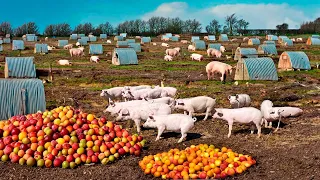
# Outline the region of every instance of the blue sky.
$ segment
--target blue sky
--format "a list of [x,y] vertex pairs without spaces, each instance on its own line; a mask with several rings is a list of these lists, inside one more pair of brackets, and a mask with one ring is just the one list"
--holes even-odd
[[240,17],[250,22],[249,28],[275,28],[275,25],[285,22],[289,24],[289,28],[298,28],[301,22],[315,19],[320,16],[320,1],[314,0],[303,1],[299,0],[244,0],[240,1],[232,0],[221,0],[217,1],[209,0],[194,0],[176,1],[154,0],[56,0],[52,1],[46,0],[31,0],[27,3],[23,0],[6,1],[6,7],[13,7],[11,8],[1,8],[0,15],[0,22],[5,21],[9,21],[15,27],[27,22],[32,21],[36,22],[42,31],[46,25],[51,24],[65,22],[69,23],[73,27],[80,23],[90,22],[96,25],[108,21],[114,25],[125,20],[137,19],[138,18],[147,19],[152,16],[177,17],[184,19],[195,18],[201,22],[204,26],[212,19],[217,19],[222,24],[225,16],[235,13]]

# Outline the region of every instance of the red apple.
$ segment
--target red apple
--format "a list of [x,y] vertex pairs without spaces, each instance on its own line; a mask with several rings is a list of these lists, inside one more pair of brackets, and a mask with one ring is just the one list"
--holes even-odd
[[59,158],[55,158],[57,159],[54,159],[53,163],[54,167],[60,167],[63,161]]

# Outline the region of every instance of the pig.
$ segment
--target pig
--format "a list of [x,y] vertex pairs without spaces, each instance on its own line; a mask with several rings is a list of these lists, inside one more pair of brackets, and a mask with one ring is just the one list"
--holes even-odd
[[73,48],[69,50],[71,58],[73,56],[83,56],[84,54],[84,53],[81,49],[75,48]]
[[49,51],[51,51],[56,48],[53,46],[47,46],[48,50]]
[[225,47],[224,46],[220,46],[220,50],[222,53],[226,51]]
[[154,47],[155,45],[156,47],[157,43],[152,43]]
[[181,40],[181,43],[186,44],[189,42],[186,40]]
[[162,43],[161,46],[165,47],[169,47],[169,44],[165,43]]
[[196,50],[195,47],[196,46],[190,45],[188,47],[188,51],[195,51]]
[[[265,127],[267,127],[267,122],[269,122],[269,128],[273,127],[272,126],[272,121],[276,121],[276,120],[280,119],[280,115],[282,117],[295,117],[300,116],[303,112],[303,110],[299,108],[293,107],[273,107],[273,103],[269,100],[264,100],[261,105],[261,110],[265,124]],[[278,112],[279,113],[274,113],[274,112]],[[279,127],[278,125],[277,130]]]
[[111,40],[106,40],[108,41],[105,43],[110,44],[112,43]]
[[64,48],[65,49],[72,49],[73,47],[73,45],[71,44],[67,44],[69,45],[65,45]]
[[164,58],[165,61],[172,61],[173,59],[173,57],[169,55],[165,55]]
[[165,41],[169,41],[171,39],[167,38],[164,38],[161,40]]
[[58,63],[60,65],[70,65],[71,67],[72,63],[70,62],[69,61],[69,60],[59,60]]
[[229,95],[228,98],[230,102],[232,108],[236,108],[249,107],[251,102],[250,96],[247,94],[237,94],[234,96]]
[[232,66],[229,65],[221,62],[216,61],[212,61],[206,65],[206,69],[208,80],[213,79],[214,77],[214,73],[219,72],[217,73],[221,73],[221,82],[225,81],[226,77],[227,74],[230,73],[231,76],[232,72]]
[[203,61],[203,55],[198,54],[194,53],[190,55],[190,57],[192,60],[196,60],[200,62],[202,59]]
[[141,36],[135,36],[135,39],[141,39]]
[[294,42],[297,40],[294,38],[290,39]]
[[212,97],[202,96],[197,96],[199,97],[195,97],[183,99],[177,99],[175,102],[174,107],[175,109],[184,110],[184,114],[187,114],[188,111],[190,117],[191,115],[192,117],[192,113],[202,113],[206,112],[206,114],[203,120],[207,120],[209,114],[213,112],[215,104],[216,104],[216,99],[210,98]]
[[99,95],[102,97],[107,97],[105,98],[109,99],[113,100],[118,98],[121,99],[122,97],[122,93],[123,87],[112,87],[114,88],[106,89],[102,90],[101,94]]
[[178,56],[180,55],[179,51],[175,49],[166,49],[166,55],[169,55],[173,57]]
[[81,45],[80,42],[76,42],[76,46],[80,46]]
[[124,86],[123,88],[123,92],[127,90],[136,91],[136,90],[147,89],[151,89],[151,86],[147,85],[140,85],[138,86]]
[[137,126],[137,132],[139,133],[141,132],[140,123],[143,119],[143,121],[147,121],[148,117],[151,115],[166,115],[171,114],[171,109],[169,105],[165,104],[155,103],[150,104],[141,105],[138,107],[127,107],[120,110],[119,113],[118,118],[117,116],[116,121],[131,120],[133,120],[134,121],[136,126]]
[[244,37],[243,40],[243,42],[249,41],[249,38],[248,37]]
[[207,41],[209,40],[209,37],[208,36],[204,36],[204,40]]
[[155,89],[148,89],[150,90],[141,95],[141,98],[147,100],[159,98],[164,97],[168,97],[168,92],[163,89],[157,88]]
[[45,37],[45,41],[48,41],[50,39],[47,37]]
[[301,38],[297,38],[297,40],[296,38],[297,42],[302,42],[304,40]]
[[177,89],[173,87],[165,87],[155,86],[155,89],[161,89],[166,91],[169,97],[175,97],[176,93],[177,93]]
[[143,125],[144,128],[157,128],[158,130],[158,134],[156,140],[157,142],[161,137],[162,133],[166,130],[171,131],[180,131],[181,133],[181,137],[178,142],[178,143],[182,143],[183,139],[187,137],[187,132],[191,130],[194,126],[194,122],[195,123],[197,119],[183,114],[172,114],[168,115],[156,115],[150,116],[147,120]]
[[216,56],[216,58],[221,58],[222,54],[221,51],[214,49],[212,49],[211,54],[212,56]]
[[128,89],[130,90],[124,90],[126,91],[122,92],[122,96],[127,99],[130,100],[139,100],[144,99],[145,94],[152,89],[144,89],[134,90]]
[[174,49],[178,51],[180,54],[181,48],[179,47],[175,47]]
[[93,62],[98,63],[100,59],[99,58],[98,56],[91,56],[90,58],[90,62]]
[[173,36],[180,38],[180,35],[176,34]]
[[[262,136],[261,135],[261,131],[262,115],[261,111],[255,108],[251,107],[242,107],[244,108],[232,109],[227,109],[219,108],[215,109],[215,114],[214,112],[213,118],[222,119],[227,121],[229,126],[229,129],[228,138],[231,136],[232,126],[234,122],[237,122],[242,124],[246,124],[253,123],[256,127],[258,130],[258,137]],[[253,126],[251,126],[251,134],[253,134]]]

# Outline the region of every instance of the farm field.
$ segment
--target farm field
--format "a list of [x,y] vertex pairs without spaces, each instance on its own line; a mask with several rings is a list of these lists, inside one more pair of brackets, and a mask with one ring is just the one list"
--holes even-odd
[[[216,107],[230,108],[228,95],[245,93],[250,95],[253,107],[260,109],[260,105],[263,100],[269,99],[277,106],[296,106],[304,110],[303,116],[295,118],[288,118],[284,119],[278,132],[273,132],[275,128],[271,129],[263,128],[261,138],[257,139],[257,133],[251,135],[249,126],[234,124],[231,137],[227,139],[228,129],[227,121],[211,119],[202,122],[203,114],[197,116],[198,121],[183,143],[177,144],[179,133],[163,133],[164,139],[154,142],[158,131],[143,129],[141,134],[148,142],[145,149],[140,157],[127,157],[109,165],[81,166],[75,169],[47,168],[33,168],[11,163],[0,163],[0,179],[130,179],[152,179],[152,176],[145,176],[137,163],[146,155],[159,153],[174,148],[184,149],[193,144],[212,144],[220,148],[224,146],[232,149],[236,152],[251,155],[257,160],[257,164],[244,173],[228,179],[319,179],[320,175],[320,136],[319,132],[320,122],[320,69],[315,69],[315,64],[320,62],[320,46],[307,46],[303,43],[295,43],[293,47],[283,47],[277,46],[278,54],[284,51],[303,51],[308,55],[313,69],[309,71],[288,71],[278,72],[279,81],[240,81],[237,86],[229,75],[225,83],[221,84],[219,75],[215,75],[215,80],[208,81],[205,69],[206,64],[214,60],[222,61],[234,66],[238,63],[233,60],[228,60],[224,57],[218,59],[206,56],[205,50],[196,52],[205,55],[204,62],[191,61],[190,54],[187,50],[187,45],[183,45],[179,42],[169,42],[170,47],[182,47],[181,56],[170,62],[163,61],[165,48],[160,46],[161,42],[159,38],[155,38],[156,46],[149,44],[142,46],[143,52],[138,53],[139,65],[121,66],[115,66],[111,64],[111,57],[104,54],[113,50],[115,43],[108,45],[100,40],[94,43],[103,43],[104,55],[100,57],[100,63],[89,63],[88,46],[85,47],[85,56],[80,58],[76,57],[70,58],[69,51],[61,49],[57,49],[48,54],[42,55],[33,53],[34,43],[26,43],[27,50],[21,51],[21,56],[34,56],[37,70],[40,79],[47,79],[48,65],[52,65],[54,78],[53,82],[44,84],[46,97],[47,109],[51,109],[63,105],[77,106],[86,112],[94,113],[98,116],[106,116],[109,121],[116,119],[103,113],[107,104],[107,100],[100,96],[101,90],[112,87],[128,85],[159,85],[163,79],[164,85],[178,88],[178,98],[182,98],[205,95],[217,99]],[[4,56],[18,56],[19,51],[11,51],[10,45],[6,44],[0,58],[0,78],[4,78]],[[227,49],[226,55],[232,55],[242,39],[237,42],[230,42],[222,43]],[[71,60],[73,66],[58,66],[56,60],[65,59]],[[136,128],[127,122],[118,122],[132,133],[136,133]],[[56,40],[49,39],[48,45],[56,45]],[[274,56],[273,59],[277,67],[279,56]],[[249,47],[246,43],[242,43],[240,47]],[[273,123],[275,127],[277,123]]]

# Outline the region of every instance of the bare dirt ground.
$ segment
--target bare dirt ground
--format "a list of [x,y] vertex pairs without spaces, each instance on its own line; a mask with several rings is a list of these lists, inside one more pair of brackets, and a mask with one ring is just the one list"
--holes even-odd
[[[21,56],[35,56],[35,62],[38,70],[48,70],[49,64],[53,64],[54,72],[54,82],[45,84],[47,107],[49,109],[62,105],[74,105],[70,98],[78,101],[80,108],[87,112],[94,113],[100,116],[107,116],[111,121],[113,118],[102,112],[107,104],[106,100],[99,96],[102,89],[116,86],[145,84],[156,85],[163,79],[166,86],[172,86],[177,88],[179,92],[178,97],[189,97],[203,95],[217,98],[217,107],[229,107],[227,96],[231,94],[248,93],[251,97],[253,106],[258,108],[263,100],[268,99],[272,100],[275,106],[296,106],[304,109],[304,113],[301,117],[284,119],[278,132],[273,132],[275,128],[271,129],[263,128],[263,136],[258,139],[256,134],[251,135],[249,126],[234,124],[232,136],[227,138],[228,127],[226,122],[221,120],[212,120],[202,121],[203,116],[197,116],[198,122],[189,134],[185,142],[177,144],[179,134],[168,132],[164,134],[165,139],[155,142],[156,130],[143,130],[141,135],[149,141],[141,157],[126,157],[121,159],[113,164],[107,165],[81,166],[75,169],[46,168],[32,168],[10,163],[0,163],[0,179],[118,179],[153,179],[153,176],[145,176],[138,166],[138,162],[143,156],[160,152],[167,151],[172,148],[178,148],[183,149],[190,145],[203,143],[212,144],[218,147],[226,146],[237,152],[252,155],[258,163],[243,174],[229,179],[320,179],[320,89],[320,70],[283,72],[279,72],[279,82],[261,81],[244,81],[235,86],[233,81],[229,76],[225,84],[220,83],[217,75],[214,81],[206,81],[205,65],[209,62],[216,59],[206,57],[203,62],[191,61],[186,50],[186,45],[183,46],[182,56],[171,62],[164,62],[163,57],[165,48],[160,47],[158,42],[158,46],[146,45],[142,47],[144,52],[138,53],[139,65],[133,66],[111,66],[111,57],[102,56],[102,62],[98,64],[89,63],[88,48],[86,48],[86,56],[81,58],[69,58],[67,50],[56,50],[47,55],[33,54],[32,50],[33,44],[27,44],[29,50],[23,51]],[[320,60],[320,47],[307,47],[303,44],[296,44],[293,48],[278,47],[279,52],[287,50],[304,50],[308,55],[312,65]],[[61,59],[70,59],[75,66],[61,67],[57,66],[55,61]],[[223,43],[227,49],[227,54],[231,55],[239,43]],[[10,51],[7,44],[3,55],[14,56],[19,53]],[[132,132],[136,132],[135,126],[130,128],[128,122],[119,122]],[[113,49],[115,45],[104,45],[105,53]],[[227,61],[223,58],[219,59],[235,66],[235,61]],[[46,79],[46,75],[42,72],[39,78]],[[181,46],[181,43],[170,43],[173,46]],[[273,58],[277,66],[278,56]],[[197,52],[205,55],[205,50]],[[3,61],[0,57],[0,63],[3,67]],[[4,76],[1,68],[0,77]],[[53,40],[48,44],[54,44]]]

